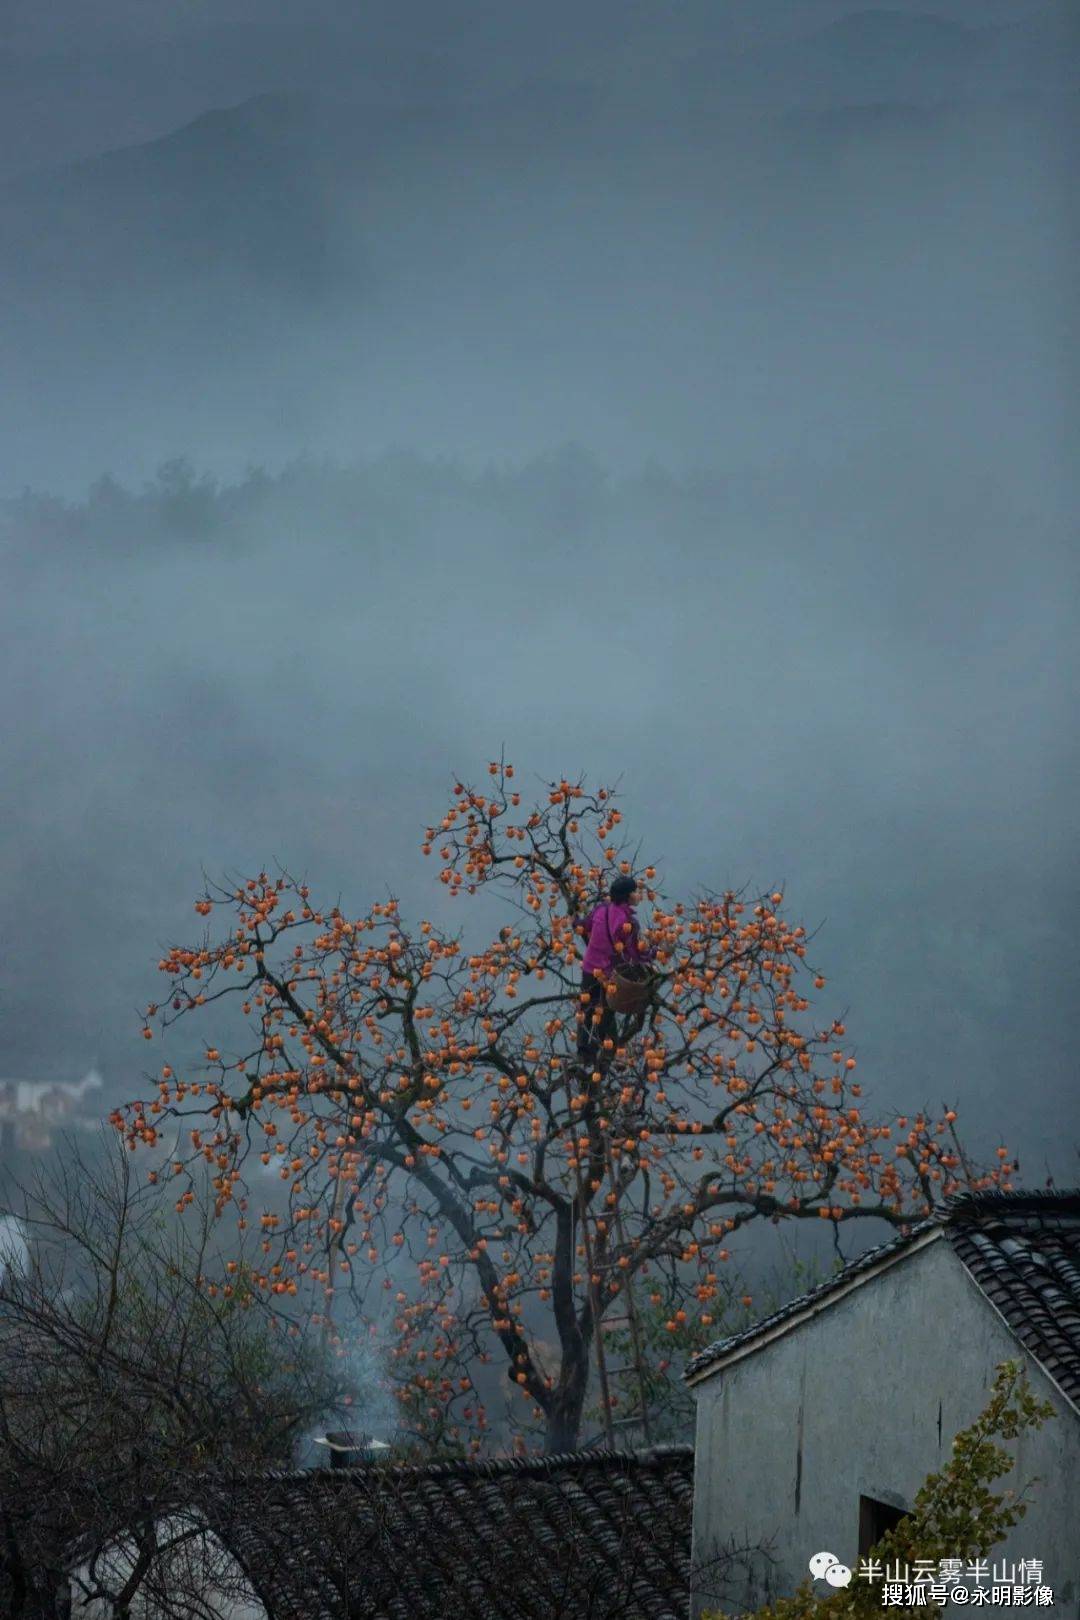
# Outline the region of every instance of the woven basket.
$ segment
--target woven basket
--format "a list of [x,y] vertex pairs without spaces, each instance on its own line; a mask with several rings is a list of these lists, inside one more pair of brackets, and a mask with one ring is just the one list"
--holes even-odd
[[652,1001],[655,985],[655,976],[642,964],[629,964],[615,967],[613,975],[614,987],[608,989],[608,1003],[611,1009],[618,1013],[637,1013]]

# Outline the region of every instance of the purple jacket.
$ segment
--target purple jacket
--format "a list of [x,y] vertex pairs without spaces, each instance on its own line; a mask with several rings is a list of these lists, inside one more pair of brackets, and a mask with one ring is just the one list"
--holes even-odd
[[[596,907],[581,925],[583,933],[587,932],[588,945],[582,964],[582,972],[596,975],[610,975],[615,959],[633,962],[645,962],[651,960],[652,952],[640,943],[638,920],[632,907],[609,902]],[[621,941],[624,949],[617,953],[615,947]]]

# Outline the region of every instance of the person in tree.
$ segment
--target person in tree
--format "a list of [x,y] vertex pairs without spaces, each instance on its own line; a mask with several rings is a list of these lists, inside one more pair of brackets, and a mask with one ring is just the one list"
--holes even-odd
[[[594,1060],[602,1049],[604,1040],[615,1035],[616,1017],[606,1000],[605,983],[610,980],[616,964],[622,962],[643,965],[652,961],[653,952],[641,942],[638,921],[633,908],[639,897],[635,878],[621,874],[610,884],[608,900],[598,905],[579,925],[579,931],[587,946],[582,965],[581,994],[588,997],[578,1035],[577,1050],[581,1061]],[[637,1029],[643,1027],[645,1010],[638,1016]]]

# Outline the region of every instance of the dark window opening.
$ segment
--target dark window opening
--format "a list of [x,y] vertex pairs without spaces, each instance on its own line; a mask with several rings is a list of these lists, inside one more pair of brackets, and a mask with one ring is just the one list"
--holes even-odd
[[859,1495],[859,1557],[864,1558],[885,1534],[893,1529],[905,1518],[909,1516],[906,1511],[871,1497]]

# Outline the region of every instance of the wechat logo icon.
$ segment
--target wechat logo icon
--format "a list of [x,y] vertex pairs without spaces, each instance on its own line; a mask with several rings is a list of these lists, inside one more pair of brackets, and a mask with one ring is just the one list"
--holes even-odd
[[833,1587],[840,1588],[850,1584],[852,1577],[852,1571],[840,1562],[833,1554],[827,1551],[822,1551],[813,1555],[809,1561],[809,1569],[815,1580],[823,1578]]

